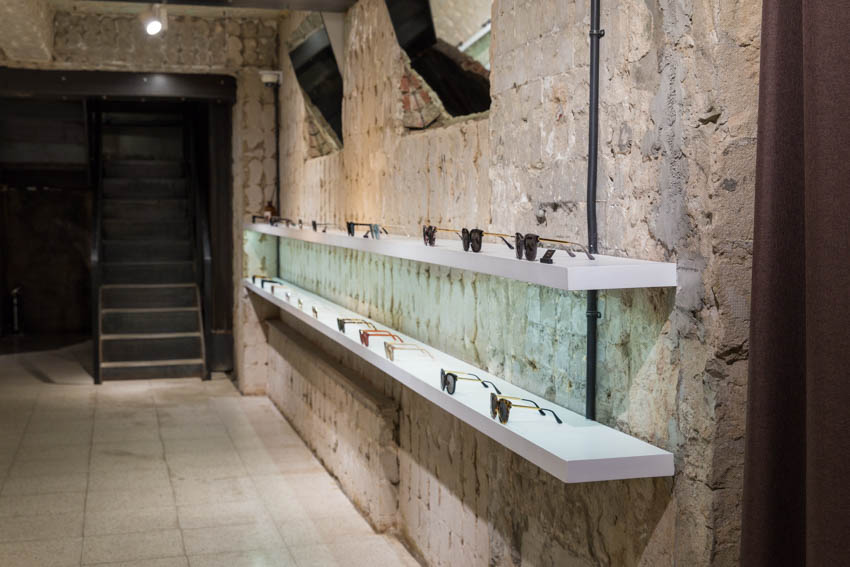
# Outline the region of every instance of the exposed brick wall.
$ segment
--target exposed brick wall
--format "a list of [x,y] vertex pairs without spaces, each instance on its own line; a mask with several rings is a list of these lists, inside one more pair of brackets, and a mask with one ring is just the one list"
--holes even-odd
[[402,120],[405,128],[414,129],[425,129],[441,118],[445,120],[448,116],[439,99],[417,72],[411,68],[409,61],[405,61],[405,69],[401,78],[400,89],[402,100],[403,116]]

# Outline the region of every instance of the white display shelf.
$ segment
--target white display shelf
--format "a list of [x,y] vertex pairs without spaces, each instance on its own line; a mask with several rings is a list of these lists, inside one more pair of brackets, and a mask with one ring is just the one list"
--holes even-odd
[[313,231],[308,225],[303,228],[257,224],[247,224],[244,229],[270,235],[326,245],[351,249],[493,275],[554,288],[574,291],[658,287],[675,287],[677,283],[676,264],[598,255],[592,261],[578,251],[573,259],[563,250],[556,252],[551,265],[517,259],[514,251],[509,249],[500,241],[486,240],[480,253],[464,252],[459,238],[453,239],[439,238],[434,247],[425,246],[421,238],[382,235],[381,239],[363,238],[359,235],[351,238],[342,230],[329,230],[325,233]]
[[[666,476],[672,476],[674,472],[673,454],[556,405],[490,374],[373,321],[376,328],[388,330],[400,336],[403,340],[426,348],[435,358],[430,359],[420,353],[399,351],[394,362],[385,357],[382,337],[372,337],[368,348],[359,342],[359,327],[347,326],[345,335],[338,330],[337,317],[369,319],[281,280],[272,293],[270,282],[264,288],[247,278],[244,282],[246,289],[279,307],[357,355],[409,388],[481,432],[564,482],[573,483]],[[471,372],[496,384],[502,394],[532,399],[542,407],[553,409],[563,421],[559,426],[548,412],[545,417],[534,411],[525,409],[512,409],[507,425],[490,416],[489,394],[492,390],[472,381],[459,381],[454,395],[449,395],[440,388],[440,368]],[[317,309],[318,317],[313,316],[312,307]],[[304,306],[297,306],[299,298]]]

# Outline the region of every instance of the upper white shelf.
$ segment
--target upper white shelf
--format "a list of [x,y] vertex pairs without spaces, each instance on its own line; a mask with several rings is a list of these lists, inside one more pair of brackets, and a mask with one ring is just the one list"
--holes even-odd
[[[417,352],[398,352],[392,362],[384,354],[384,338],[371,337],[369,347],[362,346],[358,338],[359,327],[348,325],[344,334],[338,330],[337,317],[369,319],[288,283],[256,285],[247,279],[243,282],[246,289],[272,303],[365,360],[404,385],[504,446],[566,483],[574,483],[665,476],[672,476],[674,472],[673,455],[643,441],[579,415],[391,329],[372,321],[376,328],[389,330],[402,338],[404,342],[419,345],[432,353],[433,360]],[[558,425],[550,414],[543,416],[534,411],[519,409],[511,411],[508,423],[502,424],[490,415],[490,389],[469,381],[459,381],[454,395],[449,395],[440,388],[440,368],[474,373],[483,379],[491,380],[503,394],[533,400],[542,407],[554,410],[564,422]]]
[[434,247],[425,246],[421,238],[409,238],[383,234],[381,239],[350,237],[342,230],[329,230],[325,233],[315,232],[308,226],[302,229],[280,225],[274,227],[267,224],[247,224],[244,229],[272,235],[326,245],[351,249],[493,275],[549,287],[573,291],[657,287],[673,287],[677,285],[676,264],[598,255],[592,261],[579,252],[573,259],[563,250],[556,252],[551,265],[516,259],[515,253],[499,241],[486,241],[480,253],[464,252],[460,239],[438,239]]

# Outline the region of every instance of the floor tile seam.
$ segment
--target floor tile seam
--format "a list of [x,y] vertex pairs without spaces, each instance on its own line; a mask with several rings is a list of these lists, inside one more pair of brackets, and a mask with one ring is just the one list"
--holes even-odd
[[[171,466],[165,458],[165,441],[162,435],[162,425],[160,417],[159,406],[156,400],[156,396],[152,394],[154,404],[157,427],[158,438],[162,447],[163,455],[163,460],[165,463],[168,480],[173,502],[175,507],[175,513],[177,513],[177,496],[173,480]],[[179,513],[177,516],[177,522],[180,538],[181,547],[184,556],[187,556],[185,541],[182,529],[179,528]]]

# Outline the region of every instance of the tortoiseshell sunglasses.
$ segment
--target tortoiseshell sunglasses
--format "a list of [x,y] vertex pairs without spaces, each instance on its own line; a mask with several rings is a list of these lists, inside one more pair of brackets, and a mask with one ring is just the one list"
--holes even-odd
[[399,350],[416,351],[420,352],[426,355],[430,358],[434,358],[432,354],[421,346],[415,344],[399,342],[385,342],[384,345],[386,357],[391,361],[394,361],[395,351]]
[[[553,416],[559,425],[562,421],[553,410],[546,408],[542,408],[533,400],[515,397],[498,395],[492,392],[490,396],[491,408],[491,417],[495,419],[498,416],[500,422],[504,425],[508,421],[511,408],[533,409],[545,416],[546,412],[550,412]],[[515,400],[527,402],[534,405],[522,405],[514,403],[510,400]]]
[[388,337],[400,342],[403,342],[401,338],[397,335],[391,332],[386,330],[366,329],[361,329],[359,333],[361,345],[368,347],[369,345],[369,340],[371,336],[380,337]]
[[502,394],[492,381],[482,379],[475,374],[459,371],[452,370],[448,371],[441,369],[440,373],[441,383],[441,389],[452,395],[454,394],[458,380],[476,381],[481,383],[484,388],[489,388],[488,384],[493,387],[493,388],[497,394]]

